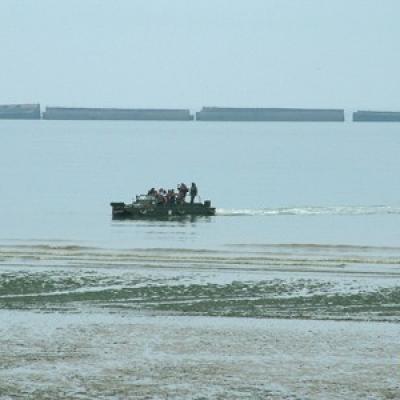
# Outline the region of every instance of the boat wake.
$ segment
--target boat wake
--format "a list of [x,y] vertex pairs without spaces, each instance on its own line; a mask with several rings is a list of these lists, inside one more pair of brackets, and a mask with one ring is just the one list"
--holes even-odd
[[395,214],[400,215],[400,207],[381,205],[377,205],[375,206],[330,206],[332,207],[316,206],[290,207],[251,209],[229,209],[219,208],[215,211],[217,216],[270,216],[293,215],[305,216],[332,215],[384,215]]

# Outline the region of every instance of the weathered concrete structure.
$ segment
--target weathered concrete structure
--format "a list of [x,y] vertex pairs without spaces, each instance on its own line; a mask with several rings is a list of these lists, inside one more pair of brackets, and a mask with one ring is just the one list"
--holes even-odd
[[40,119],[40,104],[14,104],[12,105],[0,105],[0,119]]
[[196,113],[196,120],[205,121],[337,121],[341,122],[344,121],[344,109],[309,109],[287,108],[231,108],[209,107],[203,107],[201,111]]
[[46,110],[43,114],[43,119],[52,120],[165,120],[184,121],[193,120],[193,115],[191,115],[189,110],[181,109],[130,109],[108,108],[76,108],[54,107],[46,107]]
[[400,122],[400,112],[380,111],[357,111],[353,113],[353,121],[358,122]]

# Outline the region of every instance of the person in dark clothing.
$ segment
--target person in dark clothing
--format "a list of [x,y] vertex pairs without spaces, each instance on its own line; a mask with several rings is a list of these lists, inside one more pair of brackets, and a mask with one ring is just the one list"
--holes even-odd
[[195,197],[197,196],[198,190],[196,184],[192,182],[190,190],[190,196],[191,200],[190,203],[193,204],[194,202]]

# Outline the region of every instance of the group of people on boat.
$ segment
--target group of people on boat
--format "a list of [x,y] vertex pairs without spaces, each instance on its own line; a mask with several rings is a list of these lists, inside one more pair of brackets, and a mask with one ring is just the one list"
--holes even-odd
[[166,190],[161,188],[157,191],[154,187],[149,190],[147,194],[150,196],[154,196],[157,200],[157,204],[166,204],[170,205],[179,204],[185,203],[188,192],[190,196],[190,204],[194,204],[194,200],[198,193],[198,190],[196,185],[193,181],[189,190],[186,184],[182,183],[177,186],[177,192],[173,189]]

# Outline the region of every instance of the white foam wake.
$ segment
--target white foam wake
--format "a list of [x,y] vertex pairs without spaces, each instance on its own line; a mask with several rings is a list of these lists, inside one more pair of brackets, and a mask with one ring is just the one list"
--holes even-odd
[[218,208],[215,213],[220,216],[268,216],[291,215],[339,215],[375,215],[400,214],[400,207],[376,205],[378,206],[332,206],[328,207],[320,206],[307,206],[293,207],[273,208],[251,209],[230,209]]

